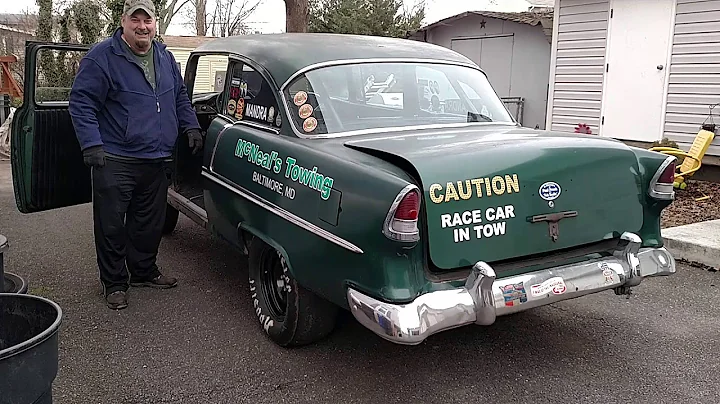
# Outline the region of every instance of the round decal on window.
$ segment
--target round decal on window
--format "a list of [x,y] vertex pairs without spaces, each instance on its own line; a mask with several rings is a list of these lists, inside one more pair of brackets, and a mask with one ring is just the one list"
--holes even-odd
[[305,119],[312,115],[313,111],[313,107],[309,104],[303,104],[299,109],[299,116],[303,119]]
[[236,101],[231,99],[231,100],[228,101],[227,110],[228,114],[233,115],[236,109]]
[[303,128],[305,132],[312,132],[317,126],[317,121],[314,117],[310,117],[305,120],[303,124]]
[[308,98],[308,94],[304,91],[300,91],[294,95],[294,101],[295,105],[300,106],[304,104],[307,100]]

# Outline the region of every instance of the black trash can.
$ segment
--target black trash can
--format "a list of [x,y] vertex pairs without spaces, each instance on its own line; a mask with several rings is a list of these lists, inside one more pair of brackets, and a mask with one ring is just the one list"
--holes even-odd
[[52,404],[52,385],[58,372],[58,333],[62,318],[62,311],[59,305],[52,301],[40,296],[12,293],[0,293],[0,404]]
[[8,250],[9,246],[7,238],[0,233],[0,293],[18,293],[23,294],[27,293],[28,287],[28,283],[21,277],[12,273],[6,272],[4,268],[4,253]]

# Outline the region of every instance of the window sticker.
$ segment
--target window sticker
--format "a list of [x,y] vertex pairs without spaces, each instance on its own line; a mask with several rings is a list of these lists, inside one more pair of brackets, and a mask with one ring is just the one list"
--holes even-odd
[[313,108],[309,103],[308,105],[307,103],[302,105],[299,109],[299,114],[300,118],[305,119],[311,116],[313,112]]
[[240,98],[237,102],[237,104],[235,116],[238,120],[242,120],[243,118],[243,114],[245,107],[245,100]]
[[308,94],[304,91],[300,91],[294,95],[294,102],[296,106],[299,106],[304,105],[308,98]]
[[303,130],[308,133],[313,131],[317,127],[318,123],[316,118],[312,117],[308,117],[303,123]]

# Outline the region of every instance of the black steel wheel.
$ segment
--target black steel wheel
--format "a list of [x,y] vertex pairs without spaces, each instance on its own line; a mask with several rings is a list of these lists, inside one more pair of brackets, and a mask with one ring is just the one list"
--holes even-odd
[[249,247],[249,283],[252,306],[262,330],[278,345],[287,347],[311,344],[324,338],[331,333],[335,325],[339,307],[300,286],[292,276],[285,258],[281,253],[258,237],[254,237]]

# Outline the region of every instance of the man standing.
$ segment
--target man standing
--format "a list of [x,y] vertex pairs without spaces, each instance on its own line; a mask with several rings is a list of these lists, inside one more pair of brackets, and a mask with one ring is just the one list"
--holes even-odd
[[164,45],[154,40],[156,32],[156,12],[152,0],[125,0],[121,26],[110,38],[95,45],[81,61],[70,95],[69,109],[85,161],[92,171],[94,234],[100,277],[108,306],[113,309],[127,308],[127,292],[129,285],[169,288],[178,284],[176,279],[162,275],[156,261],[166,211],[168,182],[166,166],[180,132],[187,134],[190,145],[196,153],[202,146],[200,128],[174,57]]

